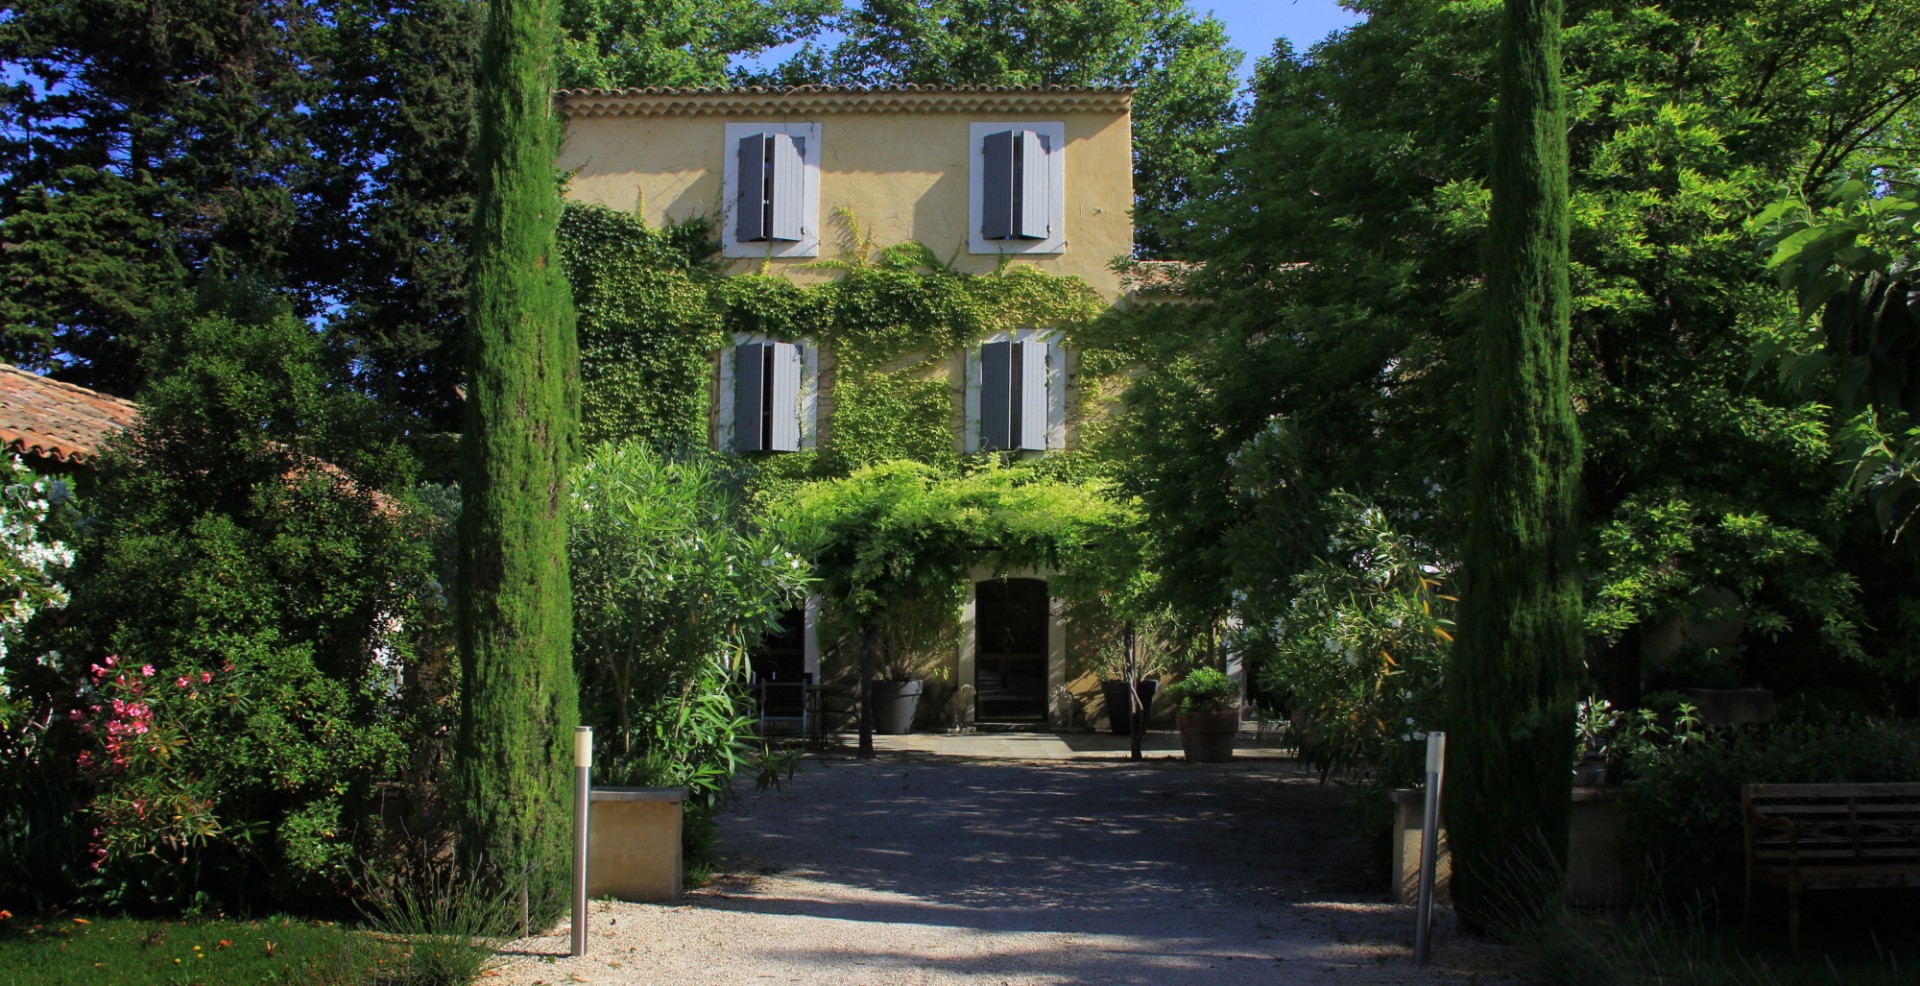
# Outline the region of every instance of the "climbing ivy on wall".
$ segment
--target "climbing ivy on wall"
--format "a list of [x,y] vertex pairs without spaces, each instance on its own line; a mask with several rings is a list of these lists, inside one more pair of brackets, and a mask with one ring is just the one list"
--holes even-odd
[[559,228],[566,273],[574,289],[581,359],[583,437],[587,446],[639,437],[661,448],[705,442],[710,356],[726,339],[708,287],[718,270],[710,248],[711,226],[693,222],[655,231],[624,215],[602,208],[568,207]]
[[994,332],[1035,327],[1055,328],[1068,337],[1097,318],[1107,307],[1085,281],[1008,263],[988,274],[961,273],[917,242],[877,247],[849,213],[836,216],[846,233],[840,256],[811,265],[838,275],[816,285],[801,285],[775,273],[724,275],[713,225],[704,219],[651,228],[636,216],[596,206],[570,206],[561,225],[562,244],[579,314],[585,436],[591,442],[639,437],[663,446],[707,444],[713,356],[739,332],[822,345],[831,355],[831,372],[822,372],[823,405],[831,408],[826,441],[818,453],[768,457],[759,468],[771,479],[826,478],[875,462],[904,459],[956,466],[952,398],[942,365],[954,350],[976,344]]

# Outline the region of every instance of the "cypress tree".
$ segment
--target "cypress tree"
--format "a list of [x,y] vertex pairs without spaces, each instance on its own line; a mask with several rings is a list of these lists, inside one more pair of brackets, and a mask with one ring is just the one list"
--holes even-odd
[[463,861],[470,871],[491,872],[524,890],[527,913],[541,923],[558,914],[566,898],[570,838],[571,733],[578,720],[578,698],[571,662],[571,612],[565,529],[567,474],[577,450],[578,364],[573,308],[556,251],[561,199],[554,168],[561,126],[554,101],[555,0],[493,0],[483,33],[477,96],[476,204],[473,218],[468,341],[468,391],[463,438],[459,641],[463,672],[461,726],[454,769]]
[[1482,326],[1469,483],[1470,517],[1458,650],[1448,674],[1450,736],[1445,799],[1453,866],[1452,895],[1464,918],[1480,927],[1547,902],[1559,893],[1567,850],[1575,697],[1580,673],[1581,601],[1577,554],[1579,433],[1568,391],[1569,304],[1566,123],[1559,64],[1563,0],[1506,0],[1494,124],[1485,320]]

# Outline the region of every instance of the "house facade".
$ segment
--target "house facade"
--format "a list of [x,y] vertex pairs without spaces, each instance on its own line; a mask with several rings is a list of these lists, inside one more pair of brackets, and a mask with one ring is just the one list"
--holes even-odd
[[[1105,306],[1121,304],[1128,288],[1110,265],[1133,251],[1130,92],[1121,89],[914,87],[885,90],[803,87],[775,90],[563,91],[566,133],[559,164],[570,176],[569,199],[638,215],[653,227],[703,218],[714,225],[728,272],[780,276],[805,286],[840,276],[830,262],[873,245],[919,243],[953,271],[987,275],[1013,264],[1080,279]],[[1098,409],[1077,384],[1076,353],[1056,326],[1037,324],[1005,328],[959,346],[933,339],[889,368],[944,387],[952,451],[1042,456],[1074,448]],[[971,683],[978,692],[969,714],[981,720],[1069,727],[1081,724],[1096,683],[1070,651],[1068,628],[1041,572],[991,573],[982,569],[969,591],[952,659],[937,671],[950,688]],[[820,340],[735,333],[714,357],[708,388],[708,439],[715,449],[760,457],[832,446],[840,356]],[[839,669],[822,666],[818,600],[789,620],[790,633],[768,646],[770,674],[835,678]],[[938,693],[923,708],[922,723],[939,721]]]

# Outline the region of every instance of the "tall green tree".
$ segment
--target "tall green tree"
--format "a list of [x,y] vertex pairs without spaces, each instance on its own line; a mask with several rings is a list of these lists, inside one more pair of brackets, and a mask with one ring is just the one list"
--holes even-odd
[[1084,0],[1074,3],[1030,3],[1013,0],[863,0],[838,23],[846,37],[828,53],[805,52],[786,68],[783,81],[823,81],[852,85],[951,84],[1110,86],[1134,87],[1135,241],[1143,255],[1180,255],[1194,243],[1191,230],[1177,218],[1177,208],[1193,194],[1196,182],[1209,173],[1237,115],[1235,73],[1243,55],[1229,46],[1222,23],[1209,14],[1196,13],[1185,0]]
[[530,918],[541,922],[558,913],[566,898],[572,732],[578,721],[578,698],[572,664],[572,620],[566,532],[567,484],[578,450],[578,355],[570,290],[562,273],[556,233],[563,203],[553,170],[561,119],[553,103],[558,9],[554,0],[496,0],[488,11],[477,86],[478,138],[468,349],[469,390],[463,434],[459,643],[463,674],[461,727],[455,769],[464,859],[471,868],[491,867],[498,876],[520,884]]
[[326,186],[334,195],[311,219],[318,235],[310,251],[316,280],[327,285],[341,307],[328,328],[354,343],[359,387],[412,413],[416,429],[446,432],[459,430],[464,373],[469,227],[473,205],[474,70],[484,5],[470,0],[360,0],[335,6],[318,60],[327,67],[324,91],[311,112],[324,159],[315,166],[335,170]]
[[1536,906],[1530,892],[1558,893],[1568,839],[1574,706],[1578,696],[1583,640],[1579,554],[1580,437],[1569,388],[1570,285],[1566,116],[1561,75],[1562,0],[1506,0],[1494,121],[1485,320],[1479,339],[1473,444],[1467,476],[1472,510],[1466,546],[1459,642],[1446,678],[1449,701],[1447,816],[1455,867],[1453,898],[1466,919],[1483,925],[1505,905]]
[[7,359],[122,394],[132,394],[141,380],[137,353],[157,312],[188,287],[191,272],[214,263],[249,269],[277,285],[299,279],[290,255],[312,177],[300,167],[309,159],[308,122],[300,110],[314,98],[315,80],[300,58],[316,25],[312,10],[298,0],[166,0],[138,4],[118,0],[38,0],[10,6],[0,22],[0,62],[7,70],[0,97],[0,302],[0,348]]

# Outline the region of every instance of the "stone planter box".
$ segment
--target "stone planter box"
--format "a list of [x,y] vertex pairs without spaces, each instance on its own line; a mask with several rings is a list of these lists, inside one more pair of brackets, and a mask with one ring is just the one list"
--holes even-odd
[[640,902],[664,902],[676,900],[682,892],[682,862],[681,841],[683,788],[595,787],[591,793],[588,836],[588,896]]
[[[1567,882],[1567,902],[1576,907],[1619,907],[1631,902],[1632,883],[1624,852],[1624,815],[1618,801],[1618,792],[1610,789],[1575,788],[1573,792]],[[1420,846],[1425,795],[1419,790],[1402,789],[1388,792],[1394,807],[1394,825],[1390,850],[1391,892],[1394,902],[1412,905],[1418,900]],[[1444,823],[1438,832],[1435,874],[1435,902],[1450,903],[1450,856]]]

